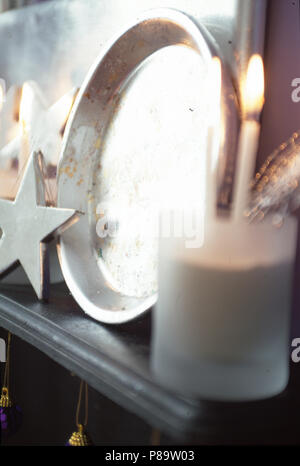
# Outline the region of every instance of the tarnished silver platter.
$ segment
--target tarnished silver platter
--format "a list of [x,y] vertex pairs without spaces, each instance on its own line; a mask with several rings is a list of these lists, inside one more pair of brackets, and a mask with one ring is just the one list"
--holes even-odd
[[[206,114],[203,104],[203,76],[213,55],[219,55],[216,45],[205,29],[183,13],[168,9],[158,9],[145,13],[107,46],[88,74],[75,103],[65,132],[62,154],[58,170],[58,206],[76,209],[84,214],[78,223],[65,232],[59,243],[59,254],[64,278],[75,299],[87,314],[104,323],[122,323],[141,315],[155,303],[157,298],[156,268],[157,254],[157,239],[150,235],[145,227],[154,218],[152,207],[159,204],[169,193],[164,190],[164,181],[173,176],[177,192],[192,192],[193,197],[201,183],[200,173],[203,167]],[[227,178],[234,159],[238,122],[234,90],[225,65],[223,63],[222,77],[223,85],[221,139],[221,153],[218,171],[219,187]],[[133,225],[130,231],[119,238],[114,232],[126,230]],[[108,225],[116,227],[108,234]]]

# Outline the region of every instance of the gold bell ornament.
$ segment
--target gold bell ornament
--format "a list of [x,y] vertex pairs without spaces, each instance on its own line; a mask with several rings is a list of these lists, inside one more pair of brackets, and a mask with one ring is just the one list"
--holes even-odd
[[15,404],[12,400],[10,396],[9,386],[10,378],[10,360],[11,338],[11,333],[8,331],[7,345],[6,358],[4,374],[0,400],[0,429],[2,437],[8,437],[16,433],[19,429],[22,423],[22,411],[19,405]]
[[[78,400],[76,412],[76,421],[77,431],[73,432],[66,444],[66,446],[94,446],[86,430],[88,419],[88,387],[87,383],[81,380]],[[83,392],[83,383],[85,387],[85,414],[83,423],[79,422],[80,410]]]

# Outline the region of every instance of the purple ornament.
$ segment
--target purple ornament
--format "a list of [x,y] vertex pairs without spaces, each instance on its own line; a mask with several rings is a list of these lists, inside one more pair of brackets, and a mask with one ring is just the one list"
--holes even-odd
[[10,407],[0,407],[0,422],[1,434],[4,437],[8,437],[14,434],[18,431],[21,426],[22,422],[22,410],[18,405],[14,404]]

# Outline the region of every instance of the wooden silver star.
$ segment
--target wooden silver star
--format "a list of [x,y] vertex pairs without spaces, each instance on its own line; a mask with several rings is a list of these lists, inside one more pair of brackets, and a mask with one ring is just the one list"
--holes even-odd
[[45,207],[45,184],[43,174],[43,158],[41,152],[33,152],[29,158],[21,185],[14,201],[0,199],[0,275],[8,274],[16,265],[21,264],[25,271],[39,299],[48,299],[49,283],[47,242],[54,234],[67,228],[77,221],[78,217],[75,210],[50,207]]

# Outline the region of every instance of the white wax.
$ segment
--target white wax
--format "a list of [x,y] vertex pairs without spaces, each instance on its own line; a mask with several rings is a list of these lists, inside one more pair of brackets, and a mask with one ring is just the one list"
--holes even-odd
[[247,207],[249,199],[249,187],[253,175],[255,164],[258,145],[259,140],[260,126],[256,121],[243,121],[241,127],[239,139],[237,161],[236,175],[234,192],[233,207],[233,215],[234,221],[242,220],[244,212]]
[[292,274],[296,243],[297,224],[294,219],[287,219],[282,228],[277,229],[268,222],[248,226],[217,222],[209,227],[201,249],[186,249],[184,239],[163,239],[160,243],[159,274],[159,298],[154,314],[154,326],[152,350],[152,365],[155,375],[161,383],[182,394],[217,400],[251,400],[275,395],[285,388],[288,378],[288,344]]

